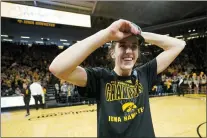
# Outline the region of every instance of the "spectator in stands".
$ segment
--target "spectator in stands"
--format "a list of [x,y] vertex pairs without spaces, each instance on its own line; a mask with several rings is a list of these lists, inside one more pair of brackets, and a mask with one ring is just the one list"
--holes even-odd
[[158,84],[157,89],[157,94],[160,96],[162,96],[164,92],[163,89],[163,85],[161,84],[162,82]]
[[68,86],[68,88],[69,92],[68,90],[69,94],[67,95],[74,96],[75,92],[74,93],[75,87],[73,84],[69,83]]
[[185,76],[184,74],[183,83],[183,91],[186,92],[187,92],[188,88],[188,77],[190,77],[186,74]]
[[60,101],[60,94],[59,96],[60,92],[60,87],[58,83],[56,83],[55,86],[55,98],[57,103],[61,102]]
[[166,91],[165,83],[166,79],[166,75],[164,74],[162,74],[161,77],[161,85],[163,89],[163,93],[167,92]]
[[152,93],[149,95],[158,95],[157,92],[157,86],[155,84],[152,88]]
[[173,76],[172,83],[172,91],[175,95],[177,92],[178,82],[179,82],[177,77],[175,76]]
[[193,77],[191,78],[193,78],[194,90],[194,94],[199,94],[199,75],[198,77],[196,73],[193,73]]
[[17,95],[21,95],[21,89],[17,86],[15,90],[15,94]]
[[184,79],[182,75],[179,80],[178,89],[178,96],[180,96],[182,94],[184,96],[183,83]]
[[191,94],[192,94],[193,83],[192,79],[192,75],[189,75],[188,80],[188,93]]
[[69,87],[67,82],[65,80],[62,84],[61,88],[61,92],[59,93],[59,97],[60,101],[62,101],[67,102],[68,100],[68,95]]
[[203,73],[205,72],[201,72],[200,75],[200,83],[201,89],[201,93],[204,93],[205,94],[207,90],[206,91],[207,80],[207,76]]
[[46,87],[42,86],[43,92],[43,98],[42,96],[43,102],[44,107],[45,106],[45,102],[47,90]]
[[171,81],[171,77],[170,77],[166,79],[165,84],[167,96],[171,91],[171,87],[172,85]]
[[69,87],[66,81],[62,84],[61,88],[61,92],[66,93],[68,93],[69,88],[67,87]]

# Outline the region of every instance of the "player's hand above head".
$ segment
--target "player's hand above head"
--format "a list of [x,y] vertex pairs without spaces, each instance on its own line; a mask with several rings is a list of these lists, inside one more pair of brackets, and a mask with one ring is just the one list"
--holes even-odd
[[126,20],[121,19],[119,20],[118,20],[114,22],[107,28],[106,28],[109,33],[109,40],[114,41],[118,41],[127,37],[133,34],[135,35],[140,34],[140,32],[131,22]]

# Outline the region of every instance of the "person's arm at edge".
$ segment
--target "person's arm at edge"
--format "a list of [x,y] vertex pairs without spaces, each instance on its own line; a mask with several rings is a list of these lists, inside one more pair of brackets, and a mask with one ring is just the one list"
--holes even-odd
[[186,42],[182,40],[170,37],[165,35],[161,35],[153,33],[146,32],[142,32],[142,34],[141,34],[144,38],[147,43],[150,43],[155,45],[165,50],[156,57],[157,63],[157,74],[158,74],[165,70],[175,59],[181,52],[184,48],[186,44]]

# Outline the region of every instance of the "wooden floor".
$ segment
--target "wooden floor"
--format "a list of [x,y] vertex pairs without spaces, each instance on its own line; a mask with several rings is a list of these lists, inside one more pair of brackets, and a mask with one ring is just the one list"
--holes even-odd
[[[96,106],[81,105],[83,106],[78,106],[68,107],[49,109],[31,110],[31,114],[30,117],[24,117],[25,111],[23,110],[4,113],[1,113],[1,133],[2,137],[66,137],[82,137],[80,136],[89,137],[96,136]],[[206,101],[194,98],[181,97],[173,96],[164,97],[150,98],[150,101],[153,123],[156,135],[156,137],[198,137],[197,128],[201,123],[206,122]],[[206,137],[206,123],[199,128],[200,133],[202,137]],[[82,111],[81,113],[76,111]]]

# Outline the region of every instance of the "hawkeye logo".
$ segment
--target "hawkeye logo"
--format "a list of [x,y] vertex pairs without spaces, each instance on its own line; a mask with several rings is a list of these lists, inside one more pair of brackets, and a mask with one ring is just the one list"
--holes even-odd
[[108,116],[108,121],[111,122],[118,122],[116,123],[121,122],[125,122],[131,120],[132,120],[139,114],[143,113],[144,111],[144,107],[137,108],[137,106],[132,102],[127,102],[129,103],[125,103],[122,107],[123,113],[124,111],[124,116]]
[[[136,100],[140,95],[143,91],[143,87],[141,83],[136,80],[135,85],[134,84],[133,85],[131,80],[127,80],[124,82],[119,82],[111,81],[111,82],[106,84],[105,89],[106,102],[118,101],[122,102],[122,107],[121,107],[124,114],[125,115],[119,116],[108,116],[108,121],[111,122],[125,122],[131,120],[132,120],[139,114],[143,113],[144,111],[144,107],[142,107],[138,108],[136,104],[135,106],[136,101],[135,103]],[[133,101],[134,99],[135,101]]]
[[137,110],[137,106],[132,102],[128,102],[130,103],[125,103],[122,107],[123,112],[127,112],[128,113],[133,112],[136,108]]

